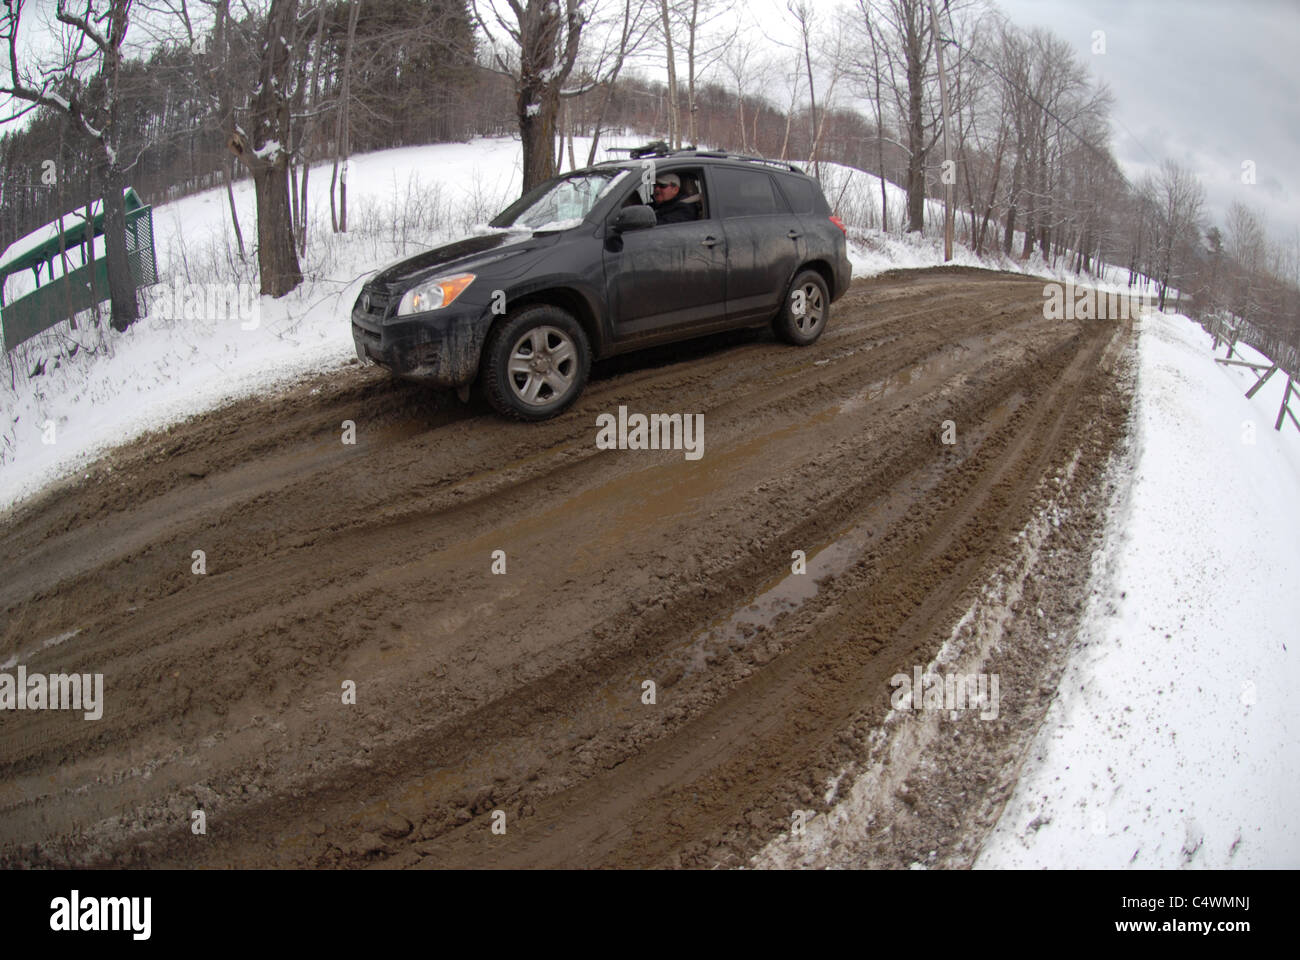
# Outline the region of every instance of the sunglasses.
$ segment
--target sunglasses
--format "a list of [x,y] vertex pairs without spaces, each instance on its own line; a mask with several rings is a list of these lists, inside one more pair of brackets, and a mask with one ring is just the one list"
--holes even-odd
[[675,186],[677,185],[659,182],[655,182],[653,185],[655,189],[665,189],[671,186]]

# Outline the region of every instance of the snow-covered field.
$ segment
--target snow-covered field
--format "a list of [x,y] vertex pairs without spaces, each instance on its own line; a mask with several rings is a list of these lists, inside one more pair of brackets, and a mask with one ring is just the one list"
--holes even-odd
[[[1300,437],[1292,423],[1273,429],[1286,381],[1276,375],[1249,401],[1243,395],[1255,378],[1247,369],[1213,363],[1209,335],[1186,318],[1155,313],[1141,320],[1133,476],[1121,507],[1110,519],[1105,551],[1096,558],[1093,591],[1076,648],[1011,799],[976,863],[976,867],[1293,868],[1300,866],[1300,716],[1290,692],[1300,686]],[[1247,346],[1238,352],[1257,363],[1262,359]]]

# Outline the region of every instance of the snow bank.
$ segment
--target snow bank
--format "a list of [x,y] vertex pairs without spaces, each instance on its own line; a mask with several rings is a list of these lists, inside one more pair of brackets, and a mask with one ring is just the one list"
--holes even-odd
[[1208,335],[1186,318],[1153,313],[1141,321],[1133,477],[1125,502],[1112,518],[1083,627],[1055,700],[1029,754],[1017,788],[976,863],[976,867],[1251,868],[1300,866],[1300,718],[1290,694],[1300,683],[1300,439],[1289,422],[1279,434],[1272,429],[1286,381],[1277,375],[1250,401],[1243,394],[1255,379],[1247,370],[1214,364]]

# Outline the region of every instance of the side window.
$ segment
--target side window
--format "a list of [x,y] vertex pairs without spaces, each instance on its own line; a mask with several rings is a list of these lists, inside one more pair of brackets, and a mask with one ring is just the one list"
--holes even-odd
[[784,199],[779,195],[772,177],[764,171],[720,168],[716,172],[715,181],[718,186],[723,216],[729,218],[768,215],[789,212]]
[[790,176],[781,176],[780,181],[782,189],[793,211],[800,214],[811,214],[815,212],[814,187],[811,181]]
[[[667,222],[661,222],[659,226],[670,226],[674,223],[705,219],[711,216],[709,200],[705,187],[704,172],[699,168],[677,169],[662,172],[678,176],[679,186],[677,197],[688,209],[688,215],[678,214]],[[639,183],[625,195],[619,206],[620,208],[652,202],[644,197]]]

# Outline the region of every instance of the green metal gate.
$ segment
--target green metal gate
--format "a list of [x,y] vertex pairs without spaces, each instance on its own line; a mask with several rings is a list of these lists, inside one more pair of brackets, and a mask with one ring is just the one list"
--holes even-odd
[[[90,243],[105,232],[102,201],[90,224],[73,212],[77,222],[60,233],[56,228],[48,240],[0,261],[0,324],[6,351],[109,297],[106,259],[100,257],[89,263]],[[129,188],[124,192],[127,252],[129,268],[137,288],[158,282],[151,206],[143,204],[133,189]],[[9,303],[4,302],[4,284],[8,276],[32,269],[37,288]],[[69,258],[78,253],[83,265],[55,277],[55,264],[61,261],[61,247]]]

